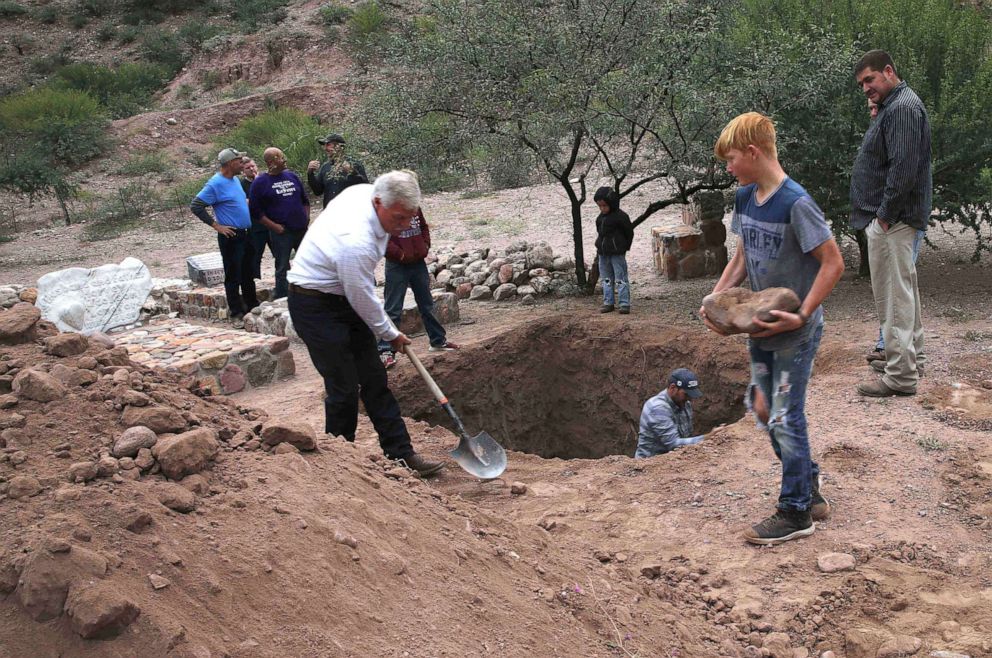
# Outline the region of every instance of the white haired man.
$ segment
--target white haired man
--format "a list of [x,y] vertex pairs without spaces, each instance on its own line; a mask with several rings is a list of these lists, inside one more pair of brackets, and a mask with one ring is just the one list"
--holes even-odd
[[373,184],[353,185],[334,198],[315,220],[302,241],[289,274],[289,310],[295,331],[306,345],[314,365],[325,382],[325,432],[354,442],[357,424],[358,404],[360,398],[378,434],[383,453],[390,459],[401,460],[424,476],[436,473],[444,466],[415,453],[397,401],[388,387],[387,375],[377,349],[377,338],[387,341],[394,351],[402,352],[411,339],[396,329],[375,292],[374,270],[385,254],[390,235],[398,235],[408,228],[420,205],[421,194],[415,173],[395,170],[378,177]]

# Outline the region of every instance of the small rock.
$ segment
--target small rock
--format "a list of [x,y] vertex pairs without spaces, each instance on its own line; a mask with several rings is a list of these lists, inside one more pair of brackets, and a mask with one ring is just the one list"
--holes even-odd
[[45,339],[44,351],[54,356],[61,357],[75,356],[84,353],[88,347],[88,340],[84,335],[76,333],[63,333]]
[[99,468],[96,462],[85,461],[72,464],[68,471],[70,482],[88,482],[99,476]]
[[272,450],[273,454],[283,454],[294,453],[299,454],[300,450],[292,444],[288,443],[281,443]]
[[171,479],[178,480],[187,475],[198,473],[215,457],[219,449],[216,431],[208,428],[200,428],[178,435],[159,439],[152,449],[152,453],[159,463],[164,474]]
[[143,511],[132,514],[125,523],[125,528],[134,533],[139,533],[148,527],[153,524],[153,519],[149,513]]
[[516,495],[522,495],[527,493],[528,489],[526,484],[522,482],[516,481],[511,484],[511,494]]
[[771,633],[766,636],[762,645],[762,649],[768,651],[771,658],[793,658],[794,654],[789,635],[785,633],[778,632],[776,633]]
[[41,490],[41,484],[36,478],[29,476],[16,476],[10,479],[7,495],[12,499],[17,499],[37,495]]
[[169,407],[159,406],[137,407],[128,406],[122,416],[122,423],[127,427],[143,426],[158,434],[164,433],[181,432],[186,429],[187,421],[178,410]]
[[832,573],[854,569],[857,563],[853,555],[841,553],[827,553],[818,557],[817,562],[818,568],[824,573]]
[[67,390],[58,380],[49,374],[38,370],[28,369],[20,372],[15,376],[12,382],[12,390],[19,397],[41,402],[49,402],[61,399],[65,397]]
[[80,588],[72,587],[65,605],[65,613],[69,618],[71,627],[77,634],[86,639],[107,639],[115,637],[136,620],[140,613],[140,608],[132,601],[108,583],[98,582],[92,585]]
[[147,448],[141,448],[134,460],[136,466],[143,471],[146,471],[150,469],[154,466],[155,462],[151,449]]
[[316,448],[316,434],[312,427],[309,423],[301,421],[280,421],[270,423],[263,427],[261,433],[261,439],[265,444],[273,446],[283,443],[288,443],[299,449],[308,451]]
[[166,507],[175,511],[182,513],[188,513],[194,510],[196,506],[196,498],[192,491],[178,484],[166,483],[162,483],[156,488],[156,492],[159,502]]
[[922,648],[922,639],[910,636],[899,635],[882,644],[877,651],[876,658],[901,658],[914,655]]
[[338,530],[336,530],[334,534],[334,541],[340,544],[347,545],[353,549],[357,549],[358,543],[354,537]]
[[170,581],[164,577],[154,573],[148,574],[148,578],[152,586],[156,590],[160,590],[165,588],[172,584]]
[[971,658],[971,655],[963,654],[955,652],[939,650],[934,650],[929,653],[930,658]]

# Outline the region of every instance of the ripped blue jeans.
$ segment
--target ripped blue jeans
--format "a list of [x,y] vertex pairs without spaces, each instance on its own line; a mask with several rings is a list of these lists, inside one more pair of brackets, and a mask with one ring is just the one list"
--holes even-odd
[[805,413],[805,398],[814,358],[822,336],[822,324],[813,333],[808,341],[796,346],[776,351],[767,351],[755,346],[754,341],[749,341],[751,364],[751,382],[745,399],[749,409],[755,412],[754,399],[756,390],[760,390],[769,409],[767,425],[758,419],[758,426],[768,430],[774,452],[782,464],[782,477],[778,508],[792,510],[806,510],[810,508],[812,483],[819,474],[819,466],[812,460]]

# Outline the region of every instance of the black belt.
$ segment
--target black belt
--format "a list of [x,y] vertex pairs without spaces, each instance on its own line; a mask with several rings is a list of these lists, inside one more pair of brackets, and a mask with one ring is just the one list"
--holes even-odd
[[308,296],[327,299],[333,301],[347,302],[346,297],[342,296],[302,287],[292,283],[289,286],[289,291],[293,293]]

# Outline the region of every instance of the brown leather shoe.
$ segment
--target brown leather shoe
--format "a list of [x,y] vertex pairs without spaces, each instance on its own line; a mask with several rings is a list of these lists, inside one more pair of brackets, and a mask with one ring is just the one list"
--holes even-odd
[[857,387],[857,391],[861,396],[883,398],[881,397],[910,396],[915,395],[916,390],[908,392],[900,391],[891,388],[880,378],[874,381],[861,383]]
[[607,305],[605,304],[600,307],[599,312],[602,313],[608,313],[613,311],[615,306],[611,305]]
[[409,468],[418,472],[421,477],[427,477],[435,474],[444,468],[444,463],[432,461],[418,454],[413,454],[406,458],[398,461],[404,464]]

